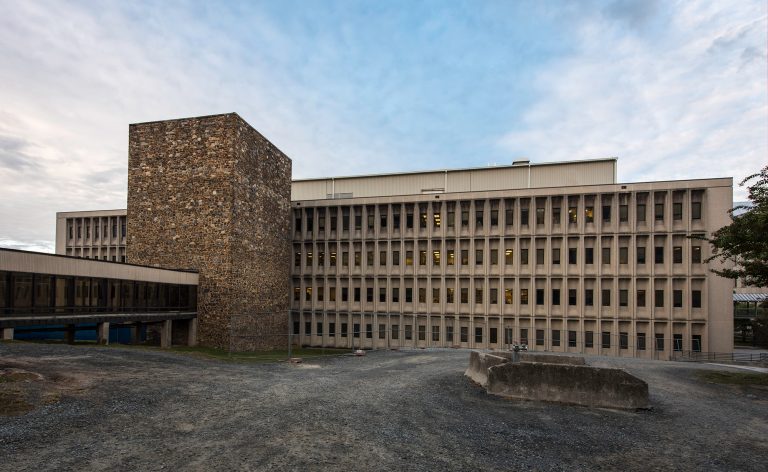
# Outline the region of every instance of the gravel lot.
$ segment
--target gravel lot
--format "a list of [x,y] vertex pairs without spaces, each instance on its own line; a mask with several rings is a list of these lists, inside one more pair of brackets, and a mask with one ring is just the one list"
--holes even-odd
[[237,364],[154,350],[9,343],[0,344],[0,368],[14,367],[41,374],[45,380],[26,380],[43,406],[21,416],[0,416],[0,470],[332,470],[351,471],[388,470],[768,470],[768,389],[710,384],[698,380],[695,371],[723,367],[626,359],[590,358],[590,364],[621,366],[650,383],[652,411],[624,412],[530,402],[510,401],[490,396],[462,375],[468,360],[468,351],[378,351],[361,358],[344,356],[314,360],[301,365],[275,364]]

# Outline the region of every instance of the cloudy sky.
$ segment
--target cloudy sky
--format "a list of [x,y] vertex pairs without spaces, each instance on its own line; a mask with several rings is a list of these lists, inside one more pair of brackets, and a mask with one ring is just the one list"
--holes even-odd
[[[0,246],[52,251],[56,211],[125,208],[128,123],[236,111],[293,159],[295,178],[317,176],[506,164],[522,156],[536,162],[618,156],[620,181],[636,181],[731,176],[737,181],[768,163],[767,13],[765,0],[713,1],[434,1],[253,1],[64,2],[0,0]],[[735,188],[735,200],[743,199],[744,189]]]

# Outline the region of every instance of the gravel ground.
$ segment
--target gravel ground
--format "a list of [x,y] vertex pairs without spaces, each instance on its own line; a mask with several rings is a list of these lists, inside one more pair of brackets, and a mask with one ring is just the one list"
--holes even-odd
[[706,365],[590,357],[589,364],[620,366],[649,382],[652,411],[624,412],[532,402],[510,401],[491,396],[464,377],[469,351],[377,351],[360,358],[346,356],[313,360],[302,365],[276,364],[236,364],[153,350],[11,343],[0,345],[0,365],[40,373],[50,385],[43,397],[57,399],[22,416],[0,416],[0,470],[331,470],[351,471],[390,470],[768,470],[768,389],[703,383],[695,377],[698,369],[724,369]]

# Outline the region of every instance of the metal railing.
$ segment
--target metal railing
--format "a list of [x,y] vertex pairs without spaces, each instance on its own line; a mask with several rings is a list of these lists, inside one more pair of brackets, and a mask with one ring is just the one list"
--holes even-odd
[[768,363],[768,353],[758,353],[736,352],[726,353],[708,352],[686,351],[677,351],[672,353],[672,360],[676,361],[693,362],[710,362],[733,363]]

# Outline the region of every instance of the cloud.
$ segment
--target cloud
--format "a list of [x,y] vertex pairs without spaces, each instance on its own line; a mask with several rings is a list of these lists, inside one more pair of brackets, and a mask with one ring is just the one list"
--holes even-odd
[[[768,154],[768,108],[766,98],[766,76],[765,9],[745,2],[713,8],[710,4],[683,2],[674,4],[664,31],[631,32],[605,18],[585,16],[577,29],[574,54],[552,63],[538,72],[536,80],[539,99],[522,114],[522,124],[513,128],[498,141],[501,147],[515,153],[525,153],[537,160],[564,160],[576,158],[619,156],[619,180],[638,181],[734,176],[736,182],[765,165]],[[743,198],[743,189],[734,188],[737,198]]]

